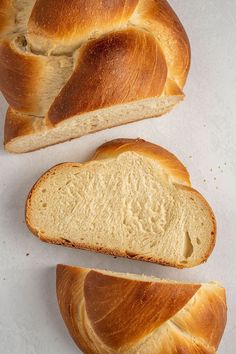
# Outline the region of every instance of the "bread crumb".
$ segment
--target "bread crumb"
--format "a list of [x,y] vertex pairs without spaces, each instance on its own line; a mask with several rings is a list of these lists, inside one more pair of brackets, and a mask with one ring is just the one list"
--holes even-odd
[[29,253],[26,253],[26,256],[29,256]]

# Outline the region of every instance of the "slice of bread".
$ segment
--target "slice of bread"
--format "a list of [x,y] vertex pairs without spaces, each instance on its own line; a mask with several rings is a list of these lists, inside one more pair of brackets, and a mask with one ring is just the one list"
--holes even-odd
[[215,242],[216,225],[213,212],[203,197],[195,190],[191,188],[187,170],[175,156],[161,147],[141,140],[119,139],[107,143],[98,149],[93,159],[83,164],[77,163],[65,163],[55,166],[43,175],[33,187],[28,197],[26,207],[26,222],[31,231],[43,241],[79,248],[87,249],[119,256],[159,263],[181,268],[186,267],[191,267],[206,261],[214,246]]
[[215,354],[225,327],[227,310],[226,305],[225,290],[221,285],[215,282],[203,284],[177,282],[139,275],[116,273],[100,270],[58,265],[57,270],[57,296],[61,314],[70,333],[75,342],[84,353],[101,353],[106,354],[116,353],[163,354],[184,353]]
[[169,80],[166,86],[166,96],[156,97],[149,98],[120,105],[113,106],[78,115],[57,124],[56,126],[48,123],[46,119],[34,116],[29,116],[9,108],[6,117],[4,133],[4,142],[5,148],[8,152],[17,153],[22,153],[32,151],[51,145],[56,144],[102,130],[137,121],[149,118],[158,117],[168,112],[177,104],[183,100],[183,94],[174,83]]

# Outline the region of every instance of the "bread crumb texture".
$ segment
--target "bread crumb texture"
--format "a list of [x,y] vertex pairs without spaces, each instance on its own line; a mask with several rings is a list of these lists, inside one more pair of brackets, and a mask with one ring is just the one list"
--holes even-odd
[[200,194],[190,187],[173,182],[173,176],[166,171],[157,160],[132,151],[125,151],[114,157],[90,161],[84,164],[74,163],[64,163],[53,168],[42,177],[35,185],[27,201],[26,220],[31,230],[44,241],[82,248],[86,248],[131,258],[147,260],[182,267],[190,267],[205,261],[214,246],[215,234],[215,225],[214,216],[209,206]]

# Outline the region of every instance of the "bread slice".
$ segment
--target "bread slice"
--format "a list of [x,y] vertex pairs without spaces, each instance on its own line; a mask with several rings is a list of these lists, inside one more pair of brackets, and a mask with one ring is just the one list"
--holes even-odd
[[86,113],[76,115],[69,119],[62,121],[55,126],[48,122],[46,118],[31,116],[15,111],[11,108],[9,108],[6,116],[4,138],[4,144],[6,151],[14,153],[22,153],[32,151],[55,144],[76,138],[102,130],[148,118],[158,117],[170,111],[176,105],[183,100],[184,96],[181,90],[173,82],[169,81],[166,87],[166,94],[161,97],[154,97],[101,109]]
[[193,353],[212,354],[216,352],[226,324],[226,305],[225,290],[220,284],[213,282],[205,284],[187,283],[182,283],[139,275],[116,273],[100,270],[86,269],[61,265],[57,265],[57,296],[61,314],[70,333],[75,342],[84,353],[93,354],[97,353],[154,354]]
[[89,161],[83,164],[77,163],[65,163],[55,166],[43,175],[33,187],[28,197],[26,205],[26,222],[31,231],[43,241],[79,248],[87,249],[119,256],[159,263],[181,268],[186,267],[191,267],[206,261],[214,246],[215,242],[216,225],[213,212],[203,197],[195,190],[190,187],[189,175],[186,169],[174,155],[159,146],[137,139],[119,139],[107,143],[98,149],[94,157]]

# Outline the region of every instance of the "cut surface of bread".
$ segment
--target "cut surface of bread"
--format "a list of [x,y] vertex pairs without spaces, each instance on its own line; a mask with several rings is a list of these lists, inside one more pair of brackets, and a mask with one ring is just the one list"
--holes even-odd
[[178,18],[166,0],[116,0],[102,1],[86,0],[86,6],[83,0],[1,0],[0,5],[0,88],[9,105],[5,126],[5,150],[18,153],[31,151],[100,130],[151,117],[157,117],[169,111],[184,98],[183,89],[188,74],[190,63],[190,47],[187,35]]
[[125,139],[118,139],[107,143],[98,149],[93,159],[83,164],[77,163],[63,163],[52,168],[41,177],[31,190],[26,205],[26,222],[31,231],[43,241],[79,248],[94,250],[100,252],[179,267],[191,267],[203,262],[207,259],[214,247],[216,228],[213,212],[203,197],[195,190],[191,188],[187,170],[175,156],[159,146],[141,140]]
[[172,97],[164,97],[157,99],[155,98],[147,99],[122,105],[113,106],[112,108],[103,109],[81,115],[68,119],[64,122],[57,125],[58,126],[47,125],[46,121],[40,118],[34,117],[28,117],[24,114],[18,113],[9,108],[6,119],[5,126],[5,147],[9,152],[22,153],[36,150],[43,147],[59,143],[91,133],[123,124],[131,123],[145,118],[156,117],[167,112],[177,103],[183,98],[180,94]]
[[212,354],[216,352],[225,328],[227,310],[226,305],[225,290],[220,284],[213,282],[205,284],[187,283],[182,283],[140,275],[116,273],[100,270],[58,265],[57,270],[57,296],[61,314],[70,333],[75,342],[85,354],[99,353],[104,354],[113,353],[168,354],[182,353],[195,354]]

